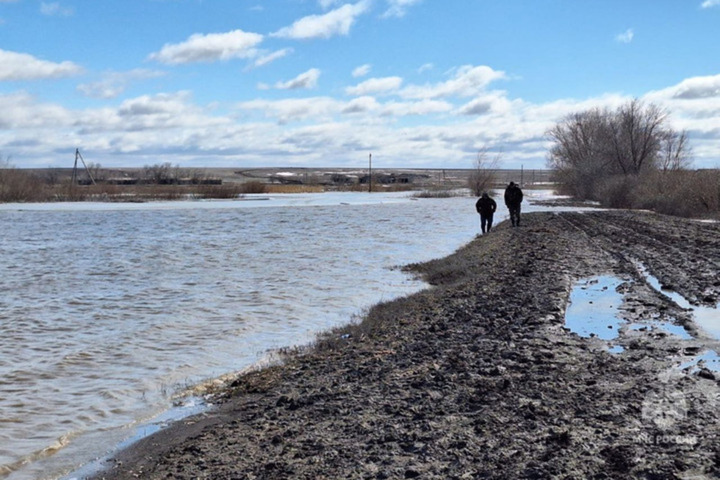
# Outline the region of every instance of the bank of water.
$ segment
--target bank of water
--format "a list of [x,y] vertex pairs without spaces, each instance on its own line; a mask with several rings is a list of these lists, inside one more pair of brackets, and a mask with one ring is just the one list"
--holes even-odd
[[[172,407],[176,394],[208,379],[243,369],[263,359],[268,349],[308,342],[318,332],[346,322],[372,304],[419,290],[423,285],[392,267],[445,256],[474,238],[480,228],[473,198],[413,199],[407,194],[372,193],[341,193],[252,197],[239,201],[156,202],[143,204],[74,203],[0,205],[0,292],[0,477],[15,480],[57,478],[98,457],[141,430],[156,429],[158,415]],[[527,199],[550,197],[549,192],[527,192]],[[508,216],[500,200],[496,224]],[[179,415],[190,406],[179,403]],[[525,212],[537,210],[528,203]]]

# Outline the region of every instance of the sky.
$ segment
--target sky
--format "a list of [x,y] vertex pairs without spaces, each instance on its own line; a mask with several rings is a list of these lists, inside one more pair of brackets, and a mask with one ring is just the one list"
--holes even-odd
[[77,147],[86,161],[106,167],[139,167],[167,162],[184,167],[362,167],[372,154],[374,168],[472,168],[480,152],[490,152],[504,168],[546,169],[549,129],[567,115],[596,107],[615,108],[635,98],[666,109],[668,126],[688,132],[695,168],[720,168],[720,0],[266,0],[0,0],[0,159],[16,167],[72,167]]

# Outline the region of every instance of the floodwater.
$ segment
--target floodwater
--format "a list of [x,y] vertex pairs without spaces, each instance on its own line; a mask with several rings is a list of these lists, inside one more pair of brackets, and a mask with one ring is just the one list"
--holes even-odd
[[[241,201],[190,201],[114,204],[108,203],[0,204],[0,479],[58,478],[107,453],[173,405],[176,395],[203,381],[246,368],[262,360],[269,349],[309,342],[317,332],[346,323],[374,303],[417,291],[425,286],[392,267],[445,256],[475,237],[480,227],[473,198],[413,199],[406,194],[372,193],[340,193],[249,197]],[[547,198],[550,193],[526,191],[526,199]],[[500,200],[496,224],[508,216]],[[178,408],[194,411],[193,401]]]

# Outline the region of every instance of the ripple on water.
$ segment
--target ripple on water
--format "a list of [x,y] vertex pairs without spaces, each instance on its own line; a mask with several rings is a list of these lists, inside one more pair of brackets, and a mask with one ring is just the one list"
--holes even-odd
[[[116,440],[130,434],[122,426],[133,425],[166,408],[176,390],[243,368],[261,359],[268,349],[310,341],[314,333],[344,323],[371,304],[418,290],[422,284],[389,267],[441,257],[474,238],[479,225],[472,198],[409,200],[398,194],[336,194],[328,195],[272,197],[266,202],[184,202],[118,205],[84,203],[80,204],[23,205],[23,211],[0,205],[0,227],[6,226],[0,246],[0,288],[0,328],[0,418],[24,419],[9,431],[0,428],[0,449],[11,453],[0,458],[0,464],[12,463],[52,444],[74,428],[84,432],[64,449],[66,459],[56,456],[28,464],[9,480],[37,479],[77,458],[88,459],[105,453],[97,449],[112,443],[106,436],[117,433]],[[21,365],[25,373],[9,383],[8,374]],[[33,435],[40,425],[46,428],[41,439]],[[507,213],[501,204],[498,219]]]

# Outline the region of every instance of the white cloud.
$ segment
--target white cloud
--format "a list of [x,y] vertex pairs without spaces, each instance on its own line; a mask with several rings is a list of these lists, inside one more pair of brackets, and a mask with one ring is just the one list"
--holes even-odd
[[260,56],[254,61],[253,66],[258,67],[263,66],[269,64],[278,59],[285,57],[293,52],[293,48],[286,48],[264,55]]
[[359,16],[369,10],[370,0],[363,0],[355,4],[348,4],[326,13],[322,15],[313,15],[302,18],[293,23],[291,26],[283,28],[270,35],[275,37],[295,39],[306,39],[323,38],[327,39],[336,35],[348,35],[351,27]]
[[406,13],[408,8],[420,2],[422,0],[387,0],[388,8],[383,15],[383,18],[394,17],[403,17]]
[[335,100],[329,97],[312,97],[300,99],[286,99],[273,101],[269,100],[255,100],[241,103],[237,106],[242,110],[255,110],[264,113],[266,117],[276,118],[280,124],[284,124],[294,121],[299,121],[311,118],[318,120],[324,119],[326,120],[339,110],[339,103]]
[[707,8],[711,8],[720,5],[720,0],[706,0],[701,4],[701,8],[705,9]]
[[456,112],[461,115],[474,116],[489,115],[487,114],[497,113],[502,114],[509,113],[512,109],[511,103],[507,98],[505,92],[490,92],[489,94],[478,97],[474,99],[462,106]]
[[321,71],[318,69],[313,68],[299,75],[293,79],[283,82],[279,82],[275,84],[275,88],[288,90],[301,89],[311,89],[316,87]]
[[61,6],[58,2],[48,3],[42,2],[41,5],[40,10],[43,15],[50,16],[71,16],[74,14],[74,10],[70,7],[65,7]]
[[[146,95],[126,100],[115,110],[100,112],[93,121],[92,114],[78,122],[86,134],[95,134],[100,130],[105,129],[113,135],[123,135],[132,134],[132,140],[128,146],[117,146],[118,149],[152,149],[154,144],[159,142],[164,145],[171,145],[177,141],[177,136],[186,137],[194,135],[199,131],[229,124],[228,118],[209,116],[205,109],[193,103],[191,92],[181,91],[174,93],[162,93],[154,95]],[[199,143],[195,148],[203,148]]]
[[134,82],[164,76],[165,72],[154,70],[140,69],[136,69],[126,72],[111,72],[104,74],[103,78],[97,82],[80,84],[76,89],[88,97],[106,99],[115,98],[119,95],[124,92],[128,85]]
[[686,79],[676,85],[669,87],[665,89],[649,93],[649,95],[659,98],[672,99],[699,99],[716,97],[720,99],[720,75],[708,76],[694,77]]
[[365,64],[360,66],[359,66],[352,71],[352,76],[356,78],[359,77],[365,76],[369,73],[371,69],[371,65],[369,64]]
[[7,81],[30,80],[48,78],[56,78],[72,76],[82,73],[82,68],[74,63],[68,61],[57,63],[38,59],[28,54],[13,52],[0,49],[0,81],[6,80]]
[[342,109],[342,113],[346,114],[350,114],[363,113],[378,110],[380,107],[380,105],[374,97],[368,96],[364,96],[362,97],[354,98],[345,105]]
[[400,95],[406,98],[429,99],[443,97],[468,97],[476,95],[480,93],[492,82],[497,80],[506,78],[505,72],[501,71],[497,71],[487,66],[463,66],[456,70],[453,77],[448,81],[432,85],[418,86],[409,86],[399,91]]
[[[64,126],[73,120],[71,113],[63,107],[52,104],[39,104],[33,96],[23,92],[6,95],[0,95],[0,110],[2,114],[0,117],[0,129],[14,129],[55,128]],[[19,132],[12,131],[13,136]],[[6,149],[0,148],[1,151],[6,152]]]
[[[509,98],[506,92],[486,89],[491,82],[505,76],[502,72],[475,70],[480,67],[462,67],[451,72],[445,82],[422,86],[395,84],[394,90],[384,90],[377,85],[380,93],[393,92],[398,95],[385,103],[370,95],[341,99],[325,96],[274,100],[260,99],[237,105],[238,110],[230,114],[195,103],[188,92],[165,93],[141,96],[123,101],[119,107],[74,110],[55,104],[42,102],[24,92],[0,96],[0,151],[12,156],[21,166],[54,164],[60,158],[55,152],[67,150],[68,145],[79,145],[90,151],[92,160],[107,165],[137,166],[154,162],[161,156],[172,162],[191,166],[274,165],[275,160],[303,165],[354,165],[359,152],[371,150],[385,162],[399,166],[470,166],[478,148],[484,145],[504,149],[503,163],[508,167],[542,168],[548,145],[544,132],[567,114],[598,107],[614,108],[630,100],[627,96],[611,95],[582,99],[564,99],[543,103],[533,103]],[[673,128],[688,129],[698,165],[714,166],[720,154],[720,75],[690,78],[642,97],[668,109]],[[110,92],[115,82],[140,80],[162,72],[138,70],[104,75]],[[299,88],[304,84],[301,75],[289,82],[281,82],[287,89],[295,79]]]
[[367,95],[387,93],[397,91],[403,83],[402,77],[392,76],[393,77],[373,78],[369,79],[355,86],[346,88],[345,90],[348,95],[360,96]]
[[263,41],[263,35],[247,32],[238,29],[227,33],[205,34],[194,34],[185,41],[177,44],[166,44],[160,51],[150,55],[149,59],[168,64],[179,64],[195,62],[207,62],[219,60],[227,60],[237,58],[254,58],[258,53],[255,47]]
[[119,116],[141,116],[164,115],[176,115],[186,111],[188,101],[190,96],[190,92],[181,92],[174,94],[170,94],[144,95],[139,97],[124,101],[118,110]]
[[493,104],[492,99],[482,98],[480,99],[476,99],[472,101],[460,108],[460,113],[464,115],[482,115],[488,113],[492,111]]
[[452,112],[453,105],[445,101],[429,100],[422,100],[415,102],[391,102],[383,106],[382,111],[382,115],[393,116],[407,116],[428,115]]
[[620,34],[616,35],[615,40],[619,43],[630,43],[632,42],[634,37],[634,33],[633,29],[629,29],[624,32]]
[[434,64],[432,63],[425,63],[418,69],[418,73],[423,73],[426,71],[432,70],[434,68]]

